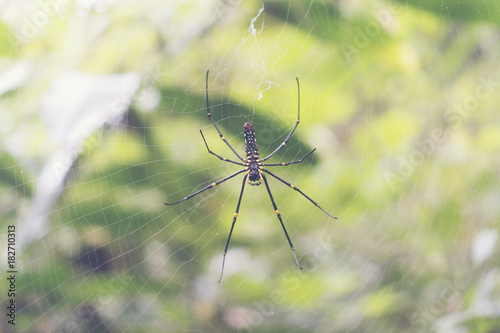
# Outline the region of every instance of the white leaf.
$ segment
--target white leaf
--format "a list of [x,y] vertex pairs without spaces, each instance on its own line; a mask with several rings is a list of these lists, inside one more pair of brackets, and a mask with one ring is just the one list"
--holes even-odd
[[492,255],[494,251],[495,245],[498,239],[498,231],[495,229],[484,229],[478,233],[473,243],[471,257],[472,255],[472,260],[475,265],[480,265],[485,261]]

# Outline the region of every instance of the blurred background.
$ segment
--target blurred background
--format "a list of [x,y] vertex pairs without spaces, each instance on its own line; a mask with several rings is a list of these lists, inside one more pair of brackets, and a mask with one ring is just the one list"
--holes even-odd
[[[1,321],[0,332],[496,332],[500,332],[499,209],[500,105],[500,6],[494,1],[291,0],[287,1],[64,0],[20,1],[6,0],[0,4],[0,235],[2,276],[7,275],[7,225],[16,226],[17,310],[16,327]],[[269,162],[279,163],[300,159],[313,148],[318,149],[301,164],[271,167],[273,172],[301,189],[339,220],[331,219],[295,191],[272,178],[268,182],[304,270],[298,269],[264,186],[246,188],[226,259],[224,278],[218,283],[224,249],[241,186],[241,175],[178,205],[166,206],[238,170],[238,166],[223,162],[208,153],[199,132],[201,128],[212,151],[229,159],[236,159],[206,116],[205,75],[209,69],[209,99],[214,120],[234,148],[244,155],[243,123],[253,122],[261,155],[266,156],[282,143],[296,121],[298,102],[296,76],[300,81],[301,123],[289,141]],[[2,308],[8,303],[6,278],[0,284]]]

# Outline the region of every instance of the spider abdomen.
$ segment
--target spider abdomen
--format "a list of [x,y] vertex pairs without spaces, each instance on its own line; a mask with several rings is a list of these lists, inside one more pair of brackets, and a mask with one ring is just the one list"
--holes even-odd
[[248,122],[244,124],[245,151],[247,159],[250,159],[255,160],[259,159],[259,155],[258,148],[254,131],[253,126],[251,123]]
[[261,165],[259,156],[258,147],[256,141],[255,133],[253,127],[251,123],[248,122],[244,124],[244,130],[245,146],[247,171],[248,183],[251,185],[260,185],[263,180],[261,173]]

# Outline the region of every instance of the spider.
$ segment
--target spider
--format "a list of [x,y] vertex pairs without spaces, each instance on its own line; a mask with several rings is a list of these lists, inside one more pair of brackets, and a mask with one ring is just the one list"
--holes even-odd
[[246,183],[252,186],[257,186],[264,183],[277,217],[281,225],[293,253],[297,266],[301,269],[303,268],[299,263],[295,252],[295,248],[289,236],[271,192],[265,173],[269,175],[298,192],[326,214],[332,218],[337,219],[337,217],[333,216],[320,207],[318,203],[313,200],[294,185],[282,179],[263,167],[274,166],[285,166],[300,163],[304,160],[316,150],[315,148],[305,155],[302,159],[290,162],[280,163],[263,163],[276,154],[281,148],[285,146],[291,136],[299,124],[300,116],[300,88],[298,79],[296,77],[298,93],[298,116],[294,126],[284,141],[270,154],[264,158],[260,158],[253,126],[249,121],[244,124],[245,151],[246,155],[245,159],[241,157],[229,143],[218,128],[211,115],[209,106],[208,89],[208,82],[209,72],[207,69],[206,78],[206,95],[207,115],[223,141],[233,152],[241,162],[234,161],[221,156],[211,151],[204,137],[202,130],[200,132],[208,152],[223,161],[243,166],[244,168],[193,193],[176,202],[163,204],[168,205],[175,205],[191,198],[228,180],[242,173],[244,173],[241,189],[228,238],[224,249],[222,266],[220,278],[218,282],[222,280],[224,269],[225,259],[233,230],[237,219],[244,188]]

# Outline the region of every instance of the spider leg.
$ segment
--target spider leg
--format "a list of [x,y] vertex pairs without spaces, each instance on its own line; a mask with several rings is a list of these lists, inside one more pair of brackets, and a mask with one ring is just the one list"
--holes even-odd
[[307,154],[301,159],[296,161],[290,162],[280,163],[262,164],[262,166],[287,166],[287,165],[300,163],[316,150],[316,148],[315,148]]
[[274,200],[269,187],[266,177],[262,174],[267,191],[269,195],[277,216],[280,222],[285,234],[290,246],[294,256],[297,265],[301,270],[302,268],[300,265],[296,256],[295,249],[290,239],[284,224],[282,220],[281,215]]
[[261,161],[265,161],[267,160],[278,152],[282,147],[286,145],[286,144],[298,125],[300,120],[300,91],[299,82],[298,78],[296,78],[298,91],[298,116],[296,122],[294,126],[282,144],[281,144],[269,155],[261,160]]
[[202,137],[208,151],[208,153],[209,153],[217,157],[221,160],[227,162],[228,162],[242,166],[245,166],[245,164],[238,162],[233,161],[225,158],[215,153],[210,150],[208,145],[206,141],[202,132],[202,130],[200,130],[200,133]]
[[239,209],[245,185],[245,183],[248,177],[248,175],[246,175],[243,180],[243,181],[240,194],[236,208],[233,218],[233,219],[229,235],[226,244],[223,254],[223,260],[221,273],[219,281],[219,284],[223,276],[224,266],[225,262],[225,258],[230,240],[233,230],[239,211]]
[[225,138],[217,126],[212,117],[209,108],[208,88],[208,82],[209,70],[207,70],[206,79],[206,100],[207,110],[207,114],[213,125],[217,131],[220,137],[233,152],[241,161],[245,161],[244,160],[235,150],[229,143]]
[[164,203],[164,205],[174,205],[189,199],[209,189],[214,187],[219,184],[225,181],[230,179],[239,174],[246,171],[246,169],[242,169],[231,175],[213,183],[194,193],[184,198],[183,199],[173,203]]
[[281,182],[285,184],[301,194],[311,202],[317,207],[321,209],[324,213],[331,217],[335,219],[337,219],[337,217],[333,216],[327,212],[321,207],[320,207],[318,203],[317,203],[300,190],[295,186],[294,185],[289,183],[286,181],[275,175],[269,171],[265,169],[262,170],[267,173]]

